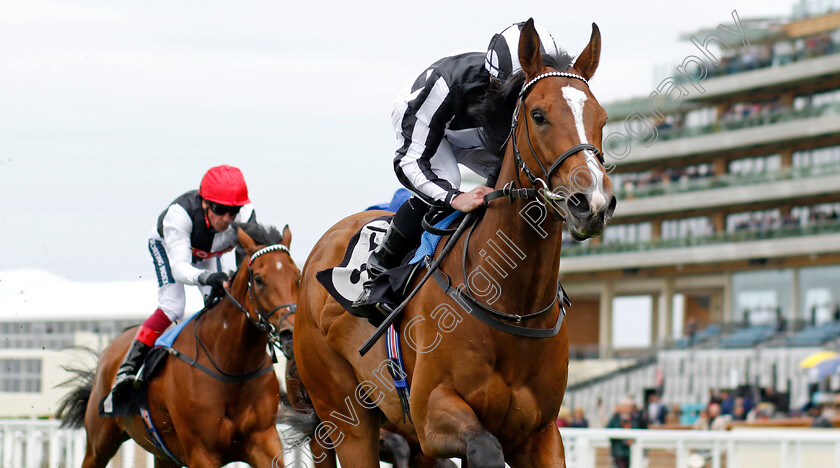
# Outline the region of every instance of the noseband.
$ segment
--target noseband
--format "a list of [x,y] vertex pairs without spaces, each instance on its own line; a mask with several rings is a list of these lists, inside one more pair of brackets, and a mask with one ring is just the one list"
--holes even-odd
[[[531,143],[528,124],[526,119],[525,125],[526,137],[530,151],[543,172],[544,178],[538,178],[527,166],[520,153],[516,140],[515,133],[517,128],[520,109],[525,116],[525,107],[524,102],[530,90],[535,83],[542,79],[550,77],[562,77],[582,80],[588,87],[588,81],[582,76],[573,73],[563,72],[549,72],[538,75],[523,85],[513,114],[510,132],[508,138],[512,143],[515,160],[533,186],[546,201],[558,201],[564,198],[553,192],[549,185],[551,174],[561,166],[563,162],[571,156],[579,152],[588,150],[595,154],[602,165],[604,164],[604,159],[600,150],[592,144],[584,143],[573,146],[560,155],[547,170],[536,153]],[[517,172],[517,180],[519,176]]]
[[280,324],[290,316],[296,312],[296,303],[283,304],[276,307],[266,314],[261,313],[263,309],[252,285],[254,280],[254,274],[251,266],[256,259],[262,255],[270,252],[279,250],[291,255],[290,251],[285,245],[279,244],[273,244],[257,251],[249,257],[248,266],[248,292],[251,302],[254,306],[253,314],[257,316],[256,320],[252,315],[252,313],[242,306],[231,294],[229,290],[225,290],[227,299],[239,310],[244,313],[251,323],[268,336],[269,342],[273,345],[279,344],[279,333],[277,327],[270,323],[269,320],[279,309],[288,309],[288,311],[281,320]]

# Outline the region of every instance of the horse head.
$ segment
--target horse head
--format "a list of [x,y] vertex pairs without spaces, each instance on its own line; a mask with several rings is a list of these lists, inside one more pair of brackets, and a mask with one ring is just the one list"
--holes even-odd
[[[537,189],[543,188],[544,201],[566,219],[570,233],[577,241],[601,235],[609,219],[614,213],[616,202],[601,152],[603,127],[608,115],[589,89],[588,82],[598,68],[601,45],[599,28],[593,23],[590,41],[571,67],[565,70],[559,70],[546,65],[541,54],[539,38],[531,19],[522,27],[518,53],[525,80],[515,117],[521,125],[514,127],[513,142],[514,152],[521,157],[520,165]],[[541,174],[534,175],[534,168],[542,169]]]
[[287,224],[280,235],[274,227],[262,235],[263,239],[256,240],[240,226],[238,230],[239,243],[245,249],[247,256],[240,267],[240,271],[248,271],[248,297],[245,304],[250,319],[258,326],[262,325],[269,329],[270,339],[279,339],[284,351],[291,350],[291,339],[301,274],[290,254],[291,233]]

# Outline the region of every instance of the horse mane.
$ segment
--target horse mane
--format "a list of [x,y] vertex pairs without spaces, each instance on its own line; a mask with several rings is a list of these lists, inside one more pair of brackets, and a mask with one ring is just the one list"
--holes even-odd
[[[476,119],[481,127],[485,129],[481,136],[482,142],[487,150],[498,156],[503,156],[505,151],[505,142],[510,131],[511,121],[518,96],[525,81],[524,72],[520,70],[504,81],[492,79],[490,85],[477,103],[468,110]],[[572,64],[572,57],[562,50],[558,49],[557,54],[543,54],[542,58],[546,67],[551,67],[561,71],[566,71]]]
[[232,223],[234,230],[241,228],[257,245],[271,245],[280,243],[282,240],[282,234],[275,226],[265,226],[255,222],[251,222],[247,223]]

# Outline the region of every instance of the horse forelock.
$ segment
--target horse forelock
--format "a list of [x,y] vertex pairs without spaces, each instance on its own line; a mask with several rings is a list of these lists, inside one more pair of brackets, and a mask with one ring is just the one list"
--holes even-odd
[[283,239],[282,233],[274,226],[265,226],[254,221],[253,223],[234,223],[233,225],[234,229],[240,228],[258,245],[262,245],[262,246],[280,243]]

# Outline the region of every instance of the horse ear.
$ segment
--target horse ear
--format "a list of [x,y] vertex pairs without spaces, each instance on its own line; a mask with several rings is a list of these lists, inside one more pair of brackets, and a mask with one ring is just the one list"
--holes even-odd
[[288,225],[285,225],[283,229],[282,234],[281,244],[289,248],[291,243],[292,235],[290,229]]
[[589,43],[583,51],[578,57],[575,62],[573,68],[581,72],[582,76],[588,80],[592,78],[599,64],[601,49],[601,38],[598,26],[592,22],[592,31]]
[[248,255],[252,254],[258,250],[256,244],[250,236],[240,227],[237,232],[240,245],[245,249]]
[[533,18],[529,18],[520,31],[520,37],[518,49],[518,54],[521,66],[527,79],[531,79],[545,69],[540,50],[540,43],[539,36],[534,26]]

